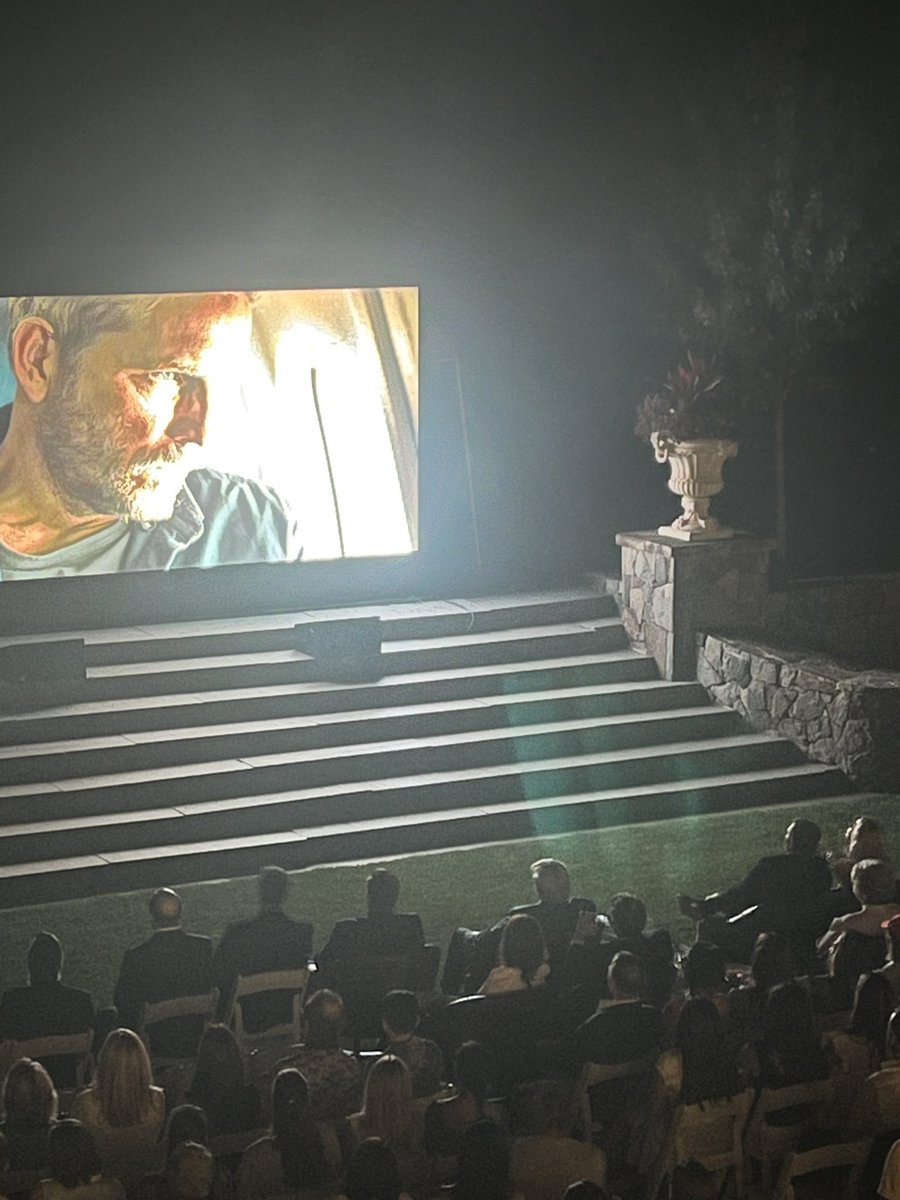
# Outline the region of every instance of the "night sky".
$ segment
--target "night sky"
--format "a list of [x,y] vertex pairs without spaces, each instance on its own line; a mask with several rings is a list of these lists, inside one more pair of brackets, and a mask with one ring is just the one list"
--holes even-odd
[[[673,516],[677,506],[648,450],[632,436],[633,410],[649,379],[680,353],[653,328],[654,282],[631,245],[658,175],[692,160],[683,105],[699,87],[709,54],[725,66],[754,37],[780,43],[765,6],[608,0],[342,0],[249,5],[83,0],[73,3],[7,4],[0,19],[6,177],[0,197],[0,294],[420,283],[423,291],[423,525],[450,542],[466,523],[456,366],[462,385],[483,556],[501,568],[544,576],[615,563],[614,531],[650,527]],[[900,568],[897,393],[900,303],[889,285],[853,341],[823,357],[817,378],[792,403],[788,432],[790,566],[795,575]],[[890,147],[898,145],[890,5],[810,5],[809,64],[860,90],[869,128]],[[719,504],[720,515],[751,532],[770,533],[772,521],[768,421],[752,422]],[[884,186],[895,187],[897,153],[886,158]]]

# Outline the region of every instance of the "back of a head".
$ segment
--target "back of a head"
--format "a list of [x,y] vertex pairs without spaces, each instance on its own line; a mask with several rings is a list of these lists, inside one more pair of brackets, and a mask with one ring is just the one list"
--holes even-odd
[[645,929],[647,921],[646,905],[637,897],[629,893],[620,893],[613,897],[610,908],[609,916],[614,931],[619,938],[632,940],[639,938]]
[[519,970],[526,985],[530,985],[532,979],[547,957],[543,933],[540,925],[532,916],[522,913],[511,916],[504,926],[499,949],[499,957],[502,964]]
[[233,1032],[223,1024],[212,1024],[205,1029],[200,1040],[191,1090],[193,1094],[204,1099],[206,1103],[214,1105],[244,1085],[244,1067],[239,1045]]
[[540,900],[555,903],[566,903],[570,897],[571,884],[568,869],[564,863],[557,859],[547,858],[535,861],[530,868],[535,890]]
[[883,1053],[890,1018],[893,1010],[893,989],[884,975],[876,972],[860,976],[855,990],[853,1006],[847,1027],[848,1032],[865,1037]]
[[30,984],[37,985],[55,982],[59,978],[63,959],[62,947],[58,939],[52,933],[42,932],[34,938],[29,948],[27,960]]
[[400,1173],[395,1155],[383,1139],[374,1137],[362,1140],[354,1151],[347,1168],[345,1192],[348,1200],[399,1200],[402,1188]]
[[308,1083],[304,1075],[295,1068],[285,1068],[276,1074],[272,1087],[272,1125],[274,1137],[282,1160],[285,1181],[291,1189],[316,1186],[323,1183],[329,1175],[323,1144],[310,1108]]
[[281,910],[284,904],[289,886],[290,878],[287,872],[279,867],[270,865],[262,868],[259,872],[257,878],[257,890],[260,908],[267,910]]
[[682,1085],[682,1103],[691,1104],[732,1095],[738,1089],[738,1078],[734,1048],[726,1037],[725,1025],[713,1002],[705,998],[690,998],[682,1008],[676,1027],[674,1042],[682,1057],[683,1076]]
[[209,1196],[212,1185],[214,1168],[213,1156],[207,1147],[195,1142],[188,1141],[181,1143],[175,1148],[167,1165],[166,1175],[171,1197],[175,1200],[205,1200]]
[[180,924],[182,913],[182,902],[179,896],[173,889],[163,888],[154,892],[149,903],[150,916],[154,927],[160,928],[173,927]]
[[613,999],[620,1000],[635,1000],[639,998],[644,984],[644,977],[640,962],[636,956],[628,951],[620,951],[614,955],[607,973],[608,986]]
[[420,1009],[418,999],[414,993],[408,990],[396,989],[387,993],[382,1002],[381,1010],[383,1022],[394,1033],[402,1036],[413,1034],[419,1023],[420,1017]]
[[590,1180],[585,1179],[572,1184],[567,1189],[562,1200],[610,1200],[609,1193],[600,1185]]
[[3,1083],[3,1115],[8,1125],[43,1127],[55,1120],[57,1111],[57,1095],[50,1076],[40,1062],[27,1058],[20,1058],[11,1065]]
[[168,1160],[177,1146],[186,1141],[204,1145],[208,1144],[208,1124],[206,1114],[202,1108],[193,1104],[181,1104],[170,1111],[165,1132],[166,1155]]
[[851,885],[854,894],[862,905],[878,905],[889,904],[894,900],[896,884],[891,867],[884,860],[864,859],[854,865],[851,872]]
[[868,858],[875,859],[886,859],[887,855],[882,827],[875,819],[863,816],[857,819],[848,831],[847,844],[848,857],[854,862],[858,862]]
[[765,1040],[780,1047],[787,1046],[799,1039],[808,1039],[813,1032],[813,1018],[810,1000],[807,992],[799,983],[792,981],[776,985],[769,991],[764,1014],[764,1032]]
[[304,1005],[303,1013],[304,1029],[304,1042],[308,1048],[327,1049],[339,1049],[343,1026],[344,1014],[344,1006],[341,997],[335,992],[329,989],[320,989],[309,998]]
[[366,1079],[362,1109],[367,1130],[373,1135],[382,1137],[390,1144],[396,1147],[408,1138],[411,1129],[413,1093],[411,1074],[405,1062],[395,1055],[383,1055],[371,1066]]
[[99,1053],[93,1088],[98,1099],[103,1117],[110,1126],[123,1127],[139,1124],[150,1110],[152,1073],[148,1055],[142,1040],[130,1029],[120,1028],[110,1032]]
[[482,1103],[492,1095],[496,1086],[497,1071],[494,1056],[488,1047],[476,1041],[466,1041],[457,1050],[454,1061],[456,1085],[462,1090],[469,1093],[478,1101]]
[[716,991],[722,988],[725,980],[726,966],[724,955],[718,947],[706,942],[698,941],[689,950],[685,958],[683,966],[685,982],[690,992]]
[[463,1137],[458,1160],[457,1179],[453,1200],[497,1200],[507,1194],[509,1186],[509,1155],[504,1135],[494,1121],[484,1119],[475,1123],[467,1129]]
[[788,827],[785,837],[786,848],[788,853],[810,856],[815,855],[821,840],[821,829],[815,822],[801,818],[793,821]]
[[791,980],[794,976],[794,970],[790,944],[786,936],[777,932],[765,932],[758,936],[754,945],[750,963],[752,977],[756,986],[764,992],[779,983]]
[[92,1177],[100,1173],[101,1161],[93,1137],[80,1121],[68,1119],[57,1122],[51,1129],[49,1136],[49,1164],[52,1177],[70,1189],[90,1183]]
[[888,1024],[888,1028],[886,1042],[886,1057],[890,1060],[896,1060],[900,1059],[900,1008],[896,1008],[891,1015]]
[[393,912],[399,899],[400,891],[400,881],[395,875],[383,868],[378,868],[367,878],[367,906],[370,914],[383,914]]

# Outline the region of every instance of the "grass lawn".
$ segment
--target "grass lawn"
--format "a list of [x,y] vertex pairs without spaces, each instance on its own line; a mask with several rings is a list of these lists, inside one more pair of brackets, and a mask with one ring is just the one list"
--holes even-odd
[[[595,898],[602,909],[617,891],[632,890],[645,899],[654,924],[667,925],[676,939],[687,940],[692,927],[676,910],[677,893],[701,894],[737,880],[762,855],[779,851],[784,830],[791,817],[805,815],[821,824],[826,848],[838,849],[843,830],[854,816],[867,814],[882,822],[894,863],[900,863],[900,795],[862,794],[728,813],[677,818],[582,833],[546,833],[529,839],[377,861],[397,871],[402,881],[401,908],[421,913],[427,937],[445,948],[452,930],[462,923],[477,929],[496,920],[511,905],[533,899],[527,866],[543,855],[562,858],[570,868],[575,894]],[[148,935],[146,891],[9,910],[0,914],[0,990],[25,983],[25,955],[32,936],[45,929],[60,937],[66,954],[64,982],[91,990],[99,1004],[109,1004],[123,950]],[[314,923],[316,948],[322,945],[335,919],[364,911],[364,880],[374,862],[360,861],[296,871],[287,911]],[[219,937],[228,921],[250,914],[255,908],[254,879],[236,879],[186,885],[179,889],[185,904],[185,928]]]

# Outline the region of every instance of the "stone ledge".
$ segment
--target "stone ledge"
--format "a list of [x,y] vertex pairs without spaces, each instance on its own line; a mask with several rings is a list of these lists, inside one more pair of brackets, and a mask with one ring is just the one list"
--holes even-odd
[[890,791],[900,784],[900,672],[854,670],[817,654],[785,650],[757,641],[709,632],[697,637],[697,678],[715,700],[735,709],[758,730],[770,730],[793,741],[812,759],[838,766],[862,787]]

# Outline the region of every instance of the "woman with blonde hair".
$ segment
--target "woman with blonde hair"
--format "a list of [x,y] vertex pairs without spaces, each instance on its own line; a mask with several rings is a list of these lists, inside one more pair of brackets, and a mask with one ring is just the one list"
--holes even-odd
[[365,1083],[362,1109],[350,1118],[351,1129],[358,1143],[370,1138],[380,1138],[395,1153],[405,1191],[416,1192],[423,1182],[429,1167],[424,1153],[421,1114],[414,1106],[411,1074],[404,1061],[394,1055],[384,1055],[372,1065]]
[[71,1115],[82,1122],[95,1139],[105,1172],[122,1180],[127,1189],[151,1168],[155,1144],[165,1117],[165,1102],[163,1090],[152,1085],[151,1064],[144,1044],[134,1032],[120,1027],[108,1035],[100,1051],[93,1081],[90,1087],[76,1095]]

